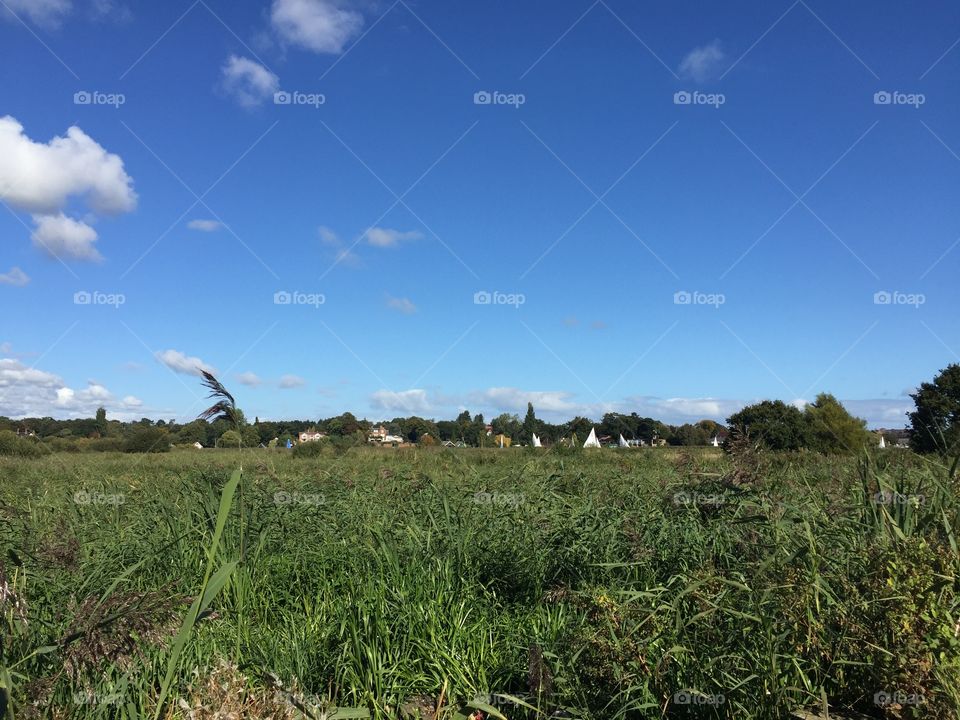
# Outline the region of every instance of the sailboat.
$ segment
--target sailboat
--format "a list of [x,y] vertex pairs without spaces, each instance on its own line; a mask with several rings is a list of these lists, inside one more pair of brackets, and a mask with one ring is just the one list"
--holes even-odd
[[717,436],[714,436],[710,444],[714,447],[719,447],[720,445],[719,440]]
[[532,437],[532,446],[536,448],[538,448],[542,447],[542,445],[539,437],[535,434],[533,434]]
[[501,449],[504,448],[504,438],[502,434],[501,434],[499,438],[499,446]]
[[886,448],[885,437],[881,434],[879,444],[879,448],[882,449]]
[[629,447],[629,443],[625,440],[622,434],[620,434],[619,437],[619,447]]
[[595,428],[591,428],[590,434],[589,435],[583,446],[585,448],[600,448],[601,446],[599,442],[596,437]]

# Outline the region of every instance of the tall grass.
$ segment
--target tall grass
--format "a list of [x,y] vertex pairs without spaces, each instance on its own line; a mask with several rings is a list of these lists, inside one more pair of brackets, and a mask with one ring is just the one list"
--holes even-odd
[[[716,453],[384,450],[358,450],[299,459],[274,451],[173,452],[134,465],[128,455],[0,460],[0,534],[8,592],[1,604],[0,682],[10,695],[12,717],[214,717],[219,709],[248,717],[574,717],[583,718],[706,717],[777,718],[802,709],[896,717],[951,717],[960,713],[960,644],[956,486],[947,471],[898,451],[859,460],[796,454],[731,460]],[[76,492],[115,502],[74,502]],[[883,703],[882,693],[921,705]],[[243,459],[244,479],[231,472]]]

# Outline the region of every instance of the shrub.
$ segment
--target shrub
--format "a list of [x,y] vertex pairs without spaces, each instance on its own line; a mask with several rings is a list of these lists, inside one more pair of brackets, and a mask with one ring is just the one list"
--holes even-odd
[[19,437],[12,431],[7,430],[5,431],[0,431],[0,456],[31,457],[37,457],[43,453],[42,449],[39,445],[38,441]]
[[152,427],[144,427],[142,428],[137,428],[126,440],[124,444],[124,452],[153,453],[168,452],[170,448],[170,440],[168,432],[164,429]]

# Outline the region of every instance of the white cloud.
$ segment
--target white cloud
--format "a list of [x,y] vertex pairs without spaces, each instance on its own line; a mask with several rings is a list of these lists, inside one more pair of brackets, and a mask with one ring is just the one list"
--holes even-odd
[[404,314],[413,314],[418,310],[415,304],[407,298],[398,298],[388,297],[387,302],[387,306]]
[[179,351],[171,349],[155,353],[155,357],[163,364],[175,372],[188,375],[201,376],[203,370],[215,374],[216,370],[197,357],[190,357]]
[[291,389],[304,386],[306,383],[305,379],[296,375],[288,374],[281,377],[278,384],[281,389]]
[[108,152],[79,128],[74,126],[68,129],[66,137],[55,137],[47,143],[35,142],[24,134],[22,125],[11,116],[0,117],[0,156],[5,159],[0,165],[0,198],[14,206],[33,213],[52,214],[62,209],[70,196],[83,196],[93,211],[104,214],[117,214],[134,210],[138,197],[132,187],[132,179],[125,173],[122,158]]
[[383,389],[373,393],[370,398],[371,406],[380,410],[402,412],[413,414],[425,414],[431,412],[432,406],[428,399],[426,391],[422,389],[412,389],[399,392]]
[[239,383],[246,386],[253,387],[259,386],[262,382],[261,378],[254,373],[249,371],[237,375],[236,378]]
[[725,62],[727,57],[721,48],[719,40],[715,40],[707,45],[694,49],[685,56],[679,65],[678,72],[681,77],[701,83],[712,79],[718,75]]
[[187,227],[190,229],[205,232],[214,232],[222,228],[222,224],[219,221],[206,219],[195,219],[188,222]]
[[66,15],[70,13],[72,6],[71,0],[5,0],[0,10],[0,15],[7,19],[16,20],[11,16],[14,12],[21,20],[29,20],[38,25],[49,28],[59,27]]
[[527,403],[533,403],[536,410],[551,413],[575,415],[580,413],[578,405],[572,401],[572,394],[561,391],[525,391],[517,388],[507,387],[495,387],[470,394],[470,398],[472,402],[495,408],[503,412],[515,412],[526,411]]
[[340,237],[330,228],[326,226],[318,226],[318,234],[322,244],[330,246],[337,247],[341,245]]
[[415,231],[402,232],[394,229],[386,228],[374,227],[367,230],[364,236],[369,245],[382,248],[389,247],[394,247],[406,240],[415,240],[423,237],[422,233]]
[[0,274],[0,284],[12,285],[18,287],[22,287],[26,285],[30,282],[30,278],[22,269],[17,266],[13,266],[8,273]]
[[223,66],[222,71],[224,88],[241,106],[249,108],[257,106],[273,96],[279,89],[279,77],[255,61],[235,55],[231,55]]
[[101,21],[111,21],[118,24],[126,23],[133,19],[133,14],[131,9],[117,0],[93,0],[91,11],[94,20]]
[[143,404],[135,397],[129,395],[118,404],[108,389],[99,383],[91,382],[84,388],[76,390],[66,385],[62,378],[53,373],[29,367],[14,359],[1,359],[0,364],[0,415],[11,417],[41,417],[48,416],[65,418],[92,417],[100,406],[116,411],[113,417],[124,418],[123,411]]
[[34,215],[33,218],[37,226],[31,236],[34,245],[54,258],[98,261],[103,259],[94,246],[98,236],[96,231],[89,225],[60,213],[56,215]]
[[332,0],[274,0],[271,9],[271,22],[274,29],[284,41],[318,53],[340,54],[347,43],[358,36],[363,26],[363,17],[361,13],[346,8]]

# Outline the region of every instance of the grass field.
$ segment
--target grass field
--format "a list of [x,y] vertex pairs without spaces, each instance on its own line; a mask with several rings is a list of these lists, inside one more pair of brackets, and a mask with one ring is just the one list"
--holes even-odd
[[59,454],[31,460],[0,458],[0,677],[8,717],[375,717],[776,718],[803,708],[843,716],[956,718],[960,713],[960,562],[953,531],[960,526],[960,505],[946,468],[902,450],[861,459],[710,451],[354,450],[301,460],[281,451],[177,451],[163,455]]

